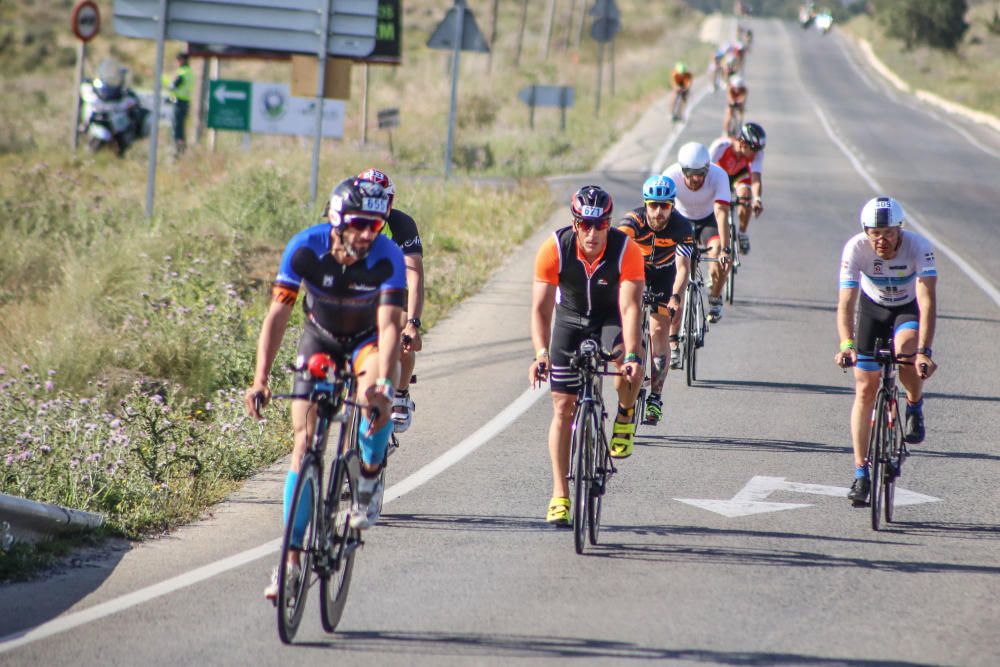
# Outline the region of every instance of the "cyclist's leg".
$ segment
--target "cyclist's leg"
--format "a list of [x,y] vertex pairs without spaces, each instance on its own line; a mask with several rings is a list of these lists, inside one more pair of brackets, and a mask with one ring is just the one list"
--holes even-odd
[[553,406],[553,414],[548,433],[548,444],[552,473],[552,499],[569,499],[569,490],[567,476],[569,472],[570,444],[571,429],[577,392],[580,386],[580,378],[578,373],[570,368],[568,352],[576,351],[585,334],[580,327],[561,320],[557,314],[550,345],[550,373],[549,377]]
[[865,466],[871,426],[870,420],[880,380],[880,367],[874,360],[875,345],[876,339],[886,340],[892,335],[891,312],[862,294],[859,300],[858,324],[855,338],[858,360],[854,373],[856,382],[855,395],[851,416],[851,429],[855,466],[860,469]]
[[[923,411],[923,381],[914,365],[899,365],[898,370],[899,381],[906,393],[905,427],[904,438],[907,443],[917,444],[923,441],[925,434]],[[909,356],[909,361],[913,361],[918,342],[919,311],[915,300],[900,308],[894,320],[894,341],[897,355]]]
[[736,197],[736,208],[738,220],[738,232],[742,234],[747,234],[751,213],[750,203],[752,199],[752,192],[750,187],[749,178],[736,184],[734,190]]
[[671,319],[668,306],[676,274],[676,266],[670,266],[651,271],[647,270],[647,284],[649,289],[655,293],[662,295],[651,307],[650,318],[650,336],[652,340],[652,349],[650,355],[650,367],[648,371],[651,380],[649,393],[659,399],[669,366],[668,361],[669,348],[668,341],[669,330],[671,325]]
[[[618,404],[612,430],[613,436],[610,442],[612,457],[623,458],[630,456],[634,446],[633,439],[635,431],[634,409],[642,383],[641,378],[636,382],[619,375],[613,379],[618,397]],[[619,353],[614,363],[617,370],[621,371],[624,352],[621,324],[617,320],[604,324],[600,332],[602,347],[610,351]]]
[[[384,461],[392,426],[390,421],[377,431],[370,433],[371,421],[366,413],[361,419],[358,431],[359,448],[361,452],[361,465],[362,475],[370,477],[378,474]],[[357,394],[359,402],[366,404],[379,376],[379,359],[377,342],[374,336],[359,343],[352,354],[353,369],[357,379]],[[389,378],[395,383],[398,378],[398,366]]]

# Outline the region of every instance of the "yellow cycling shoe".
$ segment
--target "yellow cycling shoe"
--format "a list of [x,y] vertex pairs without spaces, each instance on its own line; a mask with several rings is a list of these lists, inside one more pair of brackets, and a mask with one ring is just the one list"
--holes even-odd
[[613,428],[613,435],[609,447],[612,458],[626,458],[632,455],[634,447],[633,437],[635,432],[635,424],[631,422],[627,423],[621,423],[615,420]]
[[557,497],[555,496],[551,498],[546,517],[546,521],[557,526],[569,526],[571,523],[570,506],[570,499],[567,497]]

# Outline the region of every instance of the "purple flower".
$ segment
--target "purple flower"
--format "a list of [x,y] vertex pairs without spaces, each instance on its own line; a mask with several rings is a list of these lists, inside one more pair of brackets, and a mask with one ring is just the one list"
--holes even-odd
[[7,466],[9,466],[13,464],[14,458],[12,454],[8,454],[5,459],[5,462]]
[[43,445],[39,448],[41,452],[46,454],[51,452],[51,447],[47,445]]
[[214,312],[216,310],[216,306],[213,304],[209,304],[205,307],[205,311],[210,314]]
[[151,401],[157,404],[161,404],[165,401],[164,400],[162,396],[158,394],[154,394],[151,398]]
[[21,369],[23,372],[27,372],[30,371],[30,366],[27,364],[22,364]]
[[24,450],[18,454],[17,459],[21,461],[27,460],[33,457],[33,452],[30,450]]
[[206,402],[204,408],[207,411],[209,411],[213,409],[213,404],[210,402]]
[[109,426],[112,428],[116,429],[120,427],[122,423],[120,419],[116,418],[109,422]]
[[5,376],[7,372],[5,367],[1,366],[0,367],[0,377],[1,377]]
[[75,458],[72,458],[69,464],[69,465],[71,469],[75,469],[79,464],[79,459]]
[[47,372],[48,376],[53,376],[56,374],[56,370],[52,369],[49,369]]
[[98,461],[101,459],[101,455],[98,453],[93,453],[95,454],[88,455],[85,459],[85,461],[89,463]]
[[44,386],[46,392],[50,392],[54,390],[54,382],[50,380],[47,380]]

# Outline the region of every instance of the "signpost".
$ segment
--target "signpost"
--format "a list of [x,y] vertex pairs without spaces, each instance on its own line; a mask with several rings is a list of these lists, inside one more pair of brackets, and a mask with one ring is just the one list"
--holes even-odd
[[620,28],[620,12],[614,0],[596,0],[589,13],[594,18],[591,28],[591,36],[599,44],[597,62],[597,83],[595,101],[595,116],[599,115],[603,74],[603,61],[605,44],[611,41],[612,89],[612,94],[614,89],[614,47],[613,40]]
[[378,128],[387,130],[390,154],[393,155],[392,128],[398,127],[400,121],[398,108],[387,108],[377,111],[377,118]]
[[489,53],[489,49],[471,11],[465,5],[466,0],[454,0],[454,5],[438,26],[428,41],[427,46],[433,49],[453,50],[451,91],[447,137],[445,152],[445,179],[449,178],[451,169],[451,160],[457,99],[457,85],[461,50]]
[[94,0],[79,0],[74,7],[71,14],[71,28],[74,34],[80,41],[77,47],[77,64],[75,77],[74,94],[75,100],[72,125],[72,147],[75,153],[78,147],[78,141],[81,101],[81,86],[83,78],[83,70],[86,54],[86,43],[92,39],[100,32],[100,12]]
[[249,132],[250,125],[251,90],[252,86],[249,82],[229,80],[216,80],[210,82],[207,124],[209,128]]
[[[289,84],[278,82],[252,82],[233,80],[217,80],[210,83],[207,123],[209,128],[242,132],[307,136],[313,134],[316,111],[318,106],[313,98],[291,96]],[[339,138],[343,136],[345,103],[340,100],[324,99],[323,104],[324,121],[322,130],[324,137]]]
[[[156,105],[154,115],[158,116],[162,74],[164,41],[168,39],[234,47],[315,54],[318,59],[316,97],[317,108],[322,104],[327,55],[364,59],[375,50],[379,0],[211,0],[115,0],[113,16],[114,29],[121,36],[157,40],[157,59],[154,77]],[[316,112],[310,193],[311,200],[316,201],[318,168],[324,114]],[[158,139],[154,132],[150,146],[150,166],[147,179],[146,216],[152,216]]]
[[533,85],[519,90],[518,97],[529,106],[529,127],[534,130],[534,108],[539,107],[559,107],[561,112],[560,129],[564,131],[566,127],[566,109],[574,105],[574,88],[569,86]]

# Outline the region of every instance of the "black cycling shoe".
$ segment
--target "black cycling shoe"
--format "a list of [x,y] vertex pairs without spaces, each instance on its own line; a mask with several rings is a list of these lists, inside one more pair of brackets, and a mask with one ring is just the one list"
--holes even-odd
[[903,436],[903,440],[907,443],[912,444],[919,444],[925,439],[925,431],[924,420],[922,410],[906,410],[905,429]]
[[852,501],[855,507],[867,504],[870,488],[870,482],[868,476],[855,478],[850,490],[847,495],[848,499]]

